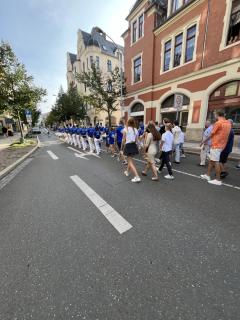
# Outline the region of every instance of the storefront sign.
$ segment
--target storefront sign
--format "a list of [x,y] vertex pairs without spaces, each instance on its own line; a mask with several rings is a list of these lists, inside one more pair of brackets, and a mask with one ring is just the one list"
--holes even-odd
[[179,110],[178,111],[182,108],[183,102],[183,95],[175,94],[174,97],[174,105],[175,109]]

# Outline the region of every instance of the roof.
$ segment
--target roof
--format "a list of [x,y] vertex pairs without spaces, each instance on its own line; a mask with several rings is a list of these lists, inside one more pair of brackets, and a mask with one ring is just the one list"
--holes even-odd
[[[149,0],[148,4],[151,6],[152,5],[156,4],[166,8],[168,3],[168,0]],[[126,19],[128,19],[128,18],[139,6],[143,1],[144,0],[137,0],[131,9]]]
[[97,27],[92,29],[91,34],[81,30],[79,30],[81,33],[83,38],[84,44],[86,47],[93,46],[99,47],[101,50],[101,51],[111,55],[115,55],[116,49],[117,49],[116,45],[123,51],[123,47],[117,44],[115,45],[113,42],[107,40],[106,38],[106,34],[101,33],[99,27],[98,29]]
[[74,63],[77,59],[77,55],[72,53],[68,53],[69,55],[71,64],[75,64]]

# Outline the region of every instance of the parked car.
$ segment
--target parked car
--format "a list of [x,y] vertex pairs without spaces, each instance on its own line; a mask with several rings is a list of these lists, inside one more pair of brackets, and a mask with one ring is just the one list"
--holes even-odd
[[33,134],[41,134],[41,129],[38,127],[33,127],[31,131],[32,131]]

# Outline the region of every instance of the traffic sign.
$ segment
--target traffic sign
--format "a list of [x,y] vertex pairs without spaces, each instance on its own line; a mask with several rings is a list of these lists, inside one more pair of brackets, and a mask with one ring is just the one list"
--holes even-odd
[[174,107],[178,110],[180,110],[182,108],[183,104],[183,95],[177,94],[175,94],[174,99]]

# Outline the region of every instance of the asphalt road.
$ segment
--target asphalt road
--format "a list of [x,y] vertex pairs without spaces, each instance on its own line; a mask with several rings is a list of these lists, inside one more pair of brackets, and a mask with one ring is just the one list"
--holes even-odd
[[[89,155],[77,157],[73,151],[53,137],[42,136],[43,146],[33,157],[0,183],[0,320],[48,320],[52,319],[63,320],[73,319],[104,320],[238,320],[240,312],[240,172],[230,168],[230,175],[225,182],[228,186],[217,187],[197,178],[205,170],[196,166],[198,160],[197,156],[188,156],[176,169],[174,181],[168,181],[160,177],[160,182],[152,182],[148,176],[139,184],[133,184],[122,174],[123,168],[117,161],[104,154],[99,158]],[[122,234],[123,219],[132,226]],[[59,158],[55,161],[47,151],[50,151]],[[79,179],[79,185],[75,184],[72,177]],[[110,206],[112,214],[104,213]],[[138,169],[144,165],[138,161]]]

